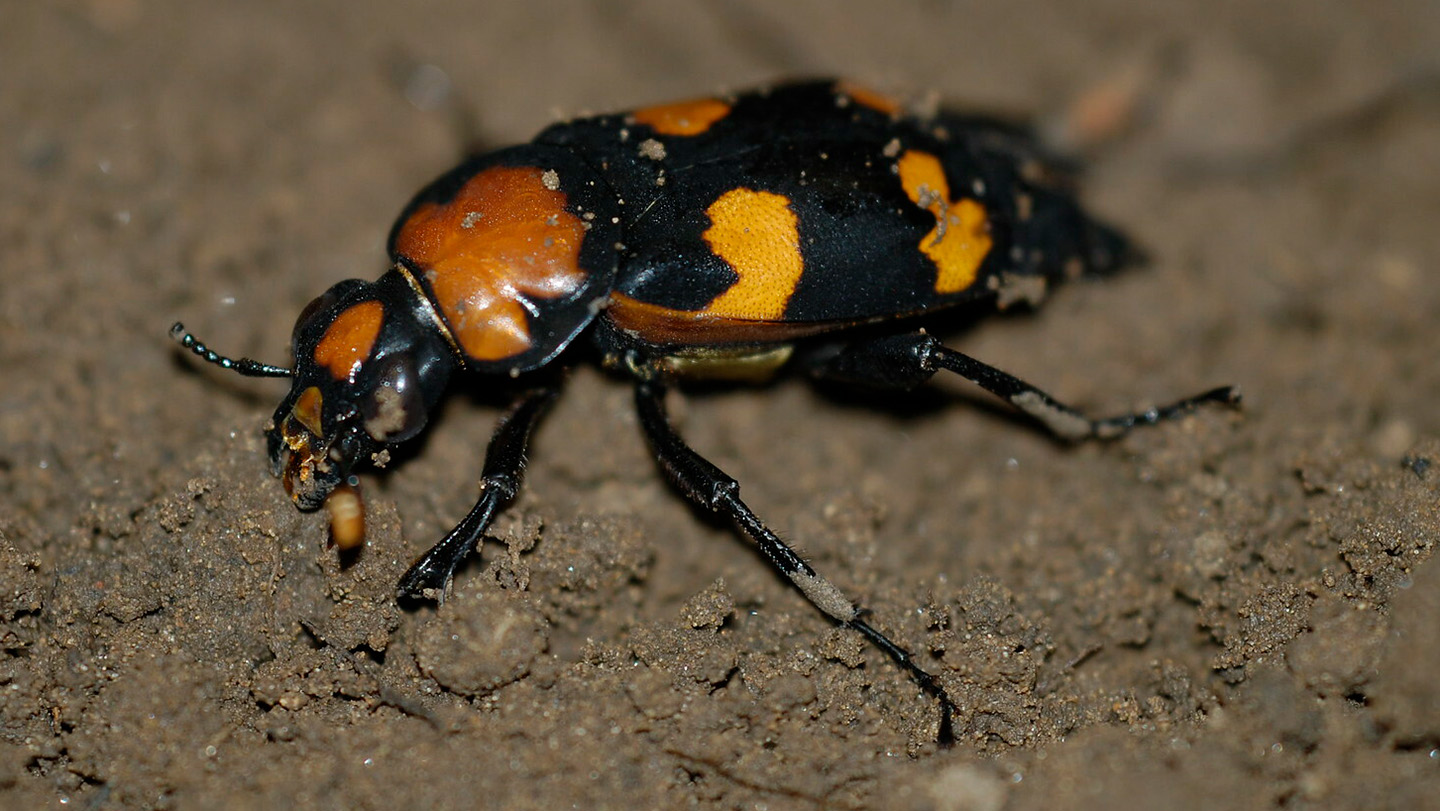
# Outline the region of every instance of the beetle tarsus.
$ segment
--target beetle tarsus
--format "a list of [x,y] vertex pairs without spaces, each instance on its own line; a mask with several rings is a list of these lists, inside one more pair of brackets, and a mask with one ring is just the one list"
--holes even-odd
[[949,748],[955,743],[954,726],[954,716],[958,713],[958,709],[941,683],[936,677],[915,663],[911,654],[857,616],[845,624],[860,633],[890,657],[901,669],[906,671],[922,690],[936,700],[940,709],[937,739],[941,748]]
[[924,383],[941,370],[950,371],[990,392],[1040,423],[1052,434],[1064,440],[1112,439],[1122,436],[1137,426],[1150,425],[1179,418],[1210,402],[1236,408],[1242,400],[1238,386],[1223,386],[1166,405],[1138,412],[1094,420],[1023,380],[963,353],[946,347],[934,336],[919,331],[856,342],[823,359],[812,371],[819,377],[883,388],[909,389]]

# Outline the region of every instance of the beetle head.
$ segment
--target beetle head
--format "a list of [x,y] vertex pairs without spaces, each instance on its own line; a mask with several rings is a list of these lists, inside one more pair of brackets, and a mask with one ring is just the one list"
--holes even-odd
[[291,390],[278,407],[266,434],[273,473],[282,477],[287,492],[299,508],[309,511],[320,507],[337,486],[353,482],[354,465],[416,436],[427,423],[429,413],[440,397],[457,362],[426,307],[401,273],[393,270],[375,282],[348,280],[338,283],[308,305],[297,320],[292,337],[296,365]]

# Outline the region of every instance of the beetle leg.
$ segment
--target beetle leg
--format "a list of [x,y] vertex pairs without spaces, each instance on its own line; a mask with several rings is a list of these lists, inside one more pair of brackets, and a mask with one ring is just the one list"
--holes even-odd
[[911,388],[926,381],[940,370],[948,370],[981,387],[1038,421],[1057,437],[1073,441],[1091,438],[1110,439],[1119,437],[1138,425],[1153,424],[1183,416],[1202,404],[1213,402],[1236,407],[1241,399],[1239,388],[1232,386],[1219,387],[1162,407],[1100,419],[1092,419],[1021,379],[943,345],[938,339],[922,332],[887,336],[850,345],[817,366],[813,371],[821,377],[882,387]]
[[687,445],[671,424],[664,405],[665,386],[656,380],[638,381],[635,393],[640,422],[660,465],[679,489],[695,504],[728,517],[760,550],[773,566],[789,580],[814,605],[839,623],[859,632],[884,652],[926,692],[940,704],[941,714],[938,739],[945,747],[954,742],[953,719],[955,706],[945,689],[933,675],[915,663],[911,654],[863,620],[864,612],[835,585],[823,577],[761,521],[739,497],[739,483]]
[[510,502],[518,493],[523,477],[528,442],[546,406],[558,393],[557,386],[529,390],[520,395],[510,410],[499,422],[488,446],[477,502],[466,517],[417,561],[400,579],[397,590],[402,597],[417,599],[431,598],[442,599],[456,569],[477,546],[496,512]]

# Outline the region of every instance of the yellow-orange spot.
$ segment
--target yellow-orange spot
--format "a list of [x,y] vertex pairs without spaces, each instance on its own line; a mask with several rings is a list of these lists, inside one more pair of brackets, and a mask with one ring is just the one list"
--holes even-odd
[[292,409],[291,416],[312,434],[318,436],[322,435],[322,424],[321,419],[323,399],[318,387],[311,386],[302,392]]
[[526,312],[536,308],[535,300],[559,298],[579,291],[587,276],[579,264],[579,253],[585,234],[583,221],[566,209],[567,196],[558,189],[557,179],[538,167],[494,167],[478,173],[466,183],[449,203],[423,205],[411,215],[396,238],[396,252],[408,258],[429,283],[437,305],[466,354],[479,361],[498,361],[518,355],[533,346]]
[[716,99],[707,98],[650,107],[635,111],[631,116],[636,122],[651,127],[658,135],[691,136],[703,133],[717,121],[729,114],[731,105]]
[[340,313],[327,329],[316,347],[313,357],[318,364],[328,369],[335,379],[347,379],[358,370],[362,363],[370,354],[381,327],[384,314],[383,307],[378,301],[366,301],[351,306]]
[[703,312],[712,316],[745,320],[774,320],[780,318],[803,272],[797,219],[786,196],[739,187],[722,195],[706,210],[713,225],[702,235],[711,249],[739,275],[739,281],[709,303]]
[[835,84],[835,91],[850,99],[856,103],[886,115],[894,116],[900,114],[903,108],[899,101],[862,85],[846,80],[841,80]]
[[953,200],[940,160],[932,154],[918,151],[906,151],[899,160],[899,176],[907,196],[917,205],[928,210],[936,219],[936,225],[921,241],[919,247],[937,266],[936,292],[942,294],[958,292],[974,282],[979,268],[992,246],[986,211],[983,205],[972,199]]

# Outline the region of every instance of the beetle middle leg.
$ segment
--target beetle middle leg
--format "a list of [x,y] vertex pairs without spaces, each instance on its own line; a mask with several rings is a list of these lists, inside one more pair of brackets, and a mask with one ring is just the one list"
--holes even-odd
[[400,579],[397,590],[402,597],[424,599],[429,591],[437,599],[441,599],[458,567],[478,545],[495,514],[518,494],[522,479],[528,442],[545,408],[558,393],[557,386],[529,390],[520,395],[510,410],[499,422],[488,446],[477,502],[465,518],[416,562]]
[[1025,381],[944,345],[936,338],[922,331],[861,341],[847,346],[814,366],[812,372],[823,378],[887,388],[909,389],[924,383],[940,370],[948,370],[985,389],[1039,422],[1054,435],[1066,440],[1077,441],[1091,438],[1112,439],[1123,435],[1135,427],[1175,419],[1206,403],[1237,406],[1241,399],[1239,388],[1232,386],[1218,387],[1164,406],[1138,412],[1097,419],[1090,418]]
[[884,652],[915,681],[917,685],[939,703],[941,712],[938,739],[944,747],[954,742],[953,726],[954,704],[939,680],[915,662],[911,654],[865,621],[864,612],[836,586],[818,573],[786,543],[764,524],[740,498],[738,482],[689,447],[675,430],[668,417],[664,402],[666,387],[658,380],[643,380],[636,383],[635,396],[641,425],[661,466],[679,489],[695,504],[729,518],[758,547],[774,568],[784,575],[814,605],[839,623],[859,632]]

